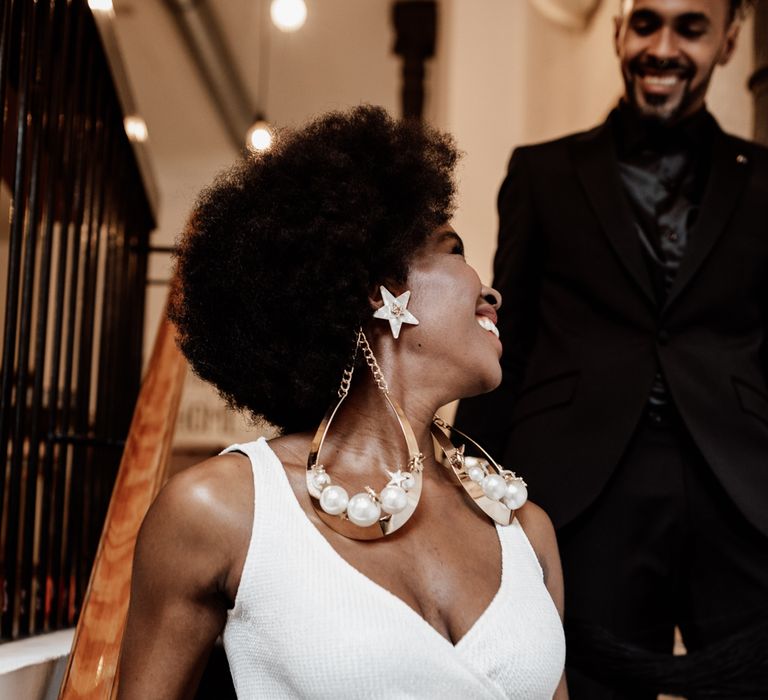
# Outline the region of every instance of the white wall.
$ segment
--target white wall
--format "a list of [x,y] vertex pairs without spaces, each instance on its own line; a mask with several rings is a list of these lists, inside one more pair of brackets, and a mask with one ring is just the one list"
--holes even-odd
[[17,641],[7,642],[0,646],[0,697],[4,700],[55,700],[65,672],[68,654],[74,634],[75,629],[68,629]]

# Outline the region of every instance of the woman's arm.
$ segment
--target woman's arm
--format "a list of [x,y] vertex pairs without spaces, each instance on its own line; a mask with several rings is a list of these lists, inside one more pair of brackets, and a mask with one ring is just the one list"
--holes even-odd
[[228,455],[211,459],[176,476],[163,488],[148,513],[142,526],[135,551],[130,604],[119,666],[119,696],[121,700],[186,698],[193,695],[211,650],[226,621],[226,613],[236,590],[249,539],[252,520],[253,489],[249,470],[242,457]]

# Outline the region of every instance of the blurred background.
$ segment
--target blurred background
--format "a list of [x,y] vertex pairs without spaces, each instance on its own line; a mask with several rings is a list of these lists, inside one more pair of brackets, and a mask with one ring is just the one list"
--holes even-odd
[[[279,28],[270,17],[270,0],[114,0],[117,41],[138,108],[148,127],[147,148],[153,165],[161,204],[152,244],[170,247],[181,229],[197,192],[237,156],[257,115],[276,127],[297,125],[321,112],[366,103],[381,105],[395,115],[401,115],[404,57],[394,52],[398,37],[392,0],[304,0],[305,22],[290,32]],[[466,243],[468,259],[489,284],[496,232],[495,198],[514,146],[548,139],[597,124],[616,103],[623,88],[613,48],[613,22],[620,0],[439,0],[432,4],[436,16],[432,52],[423,48],[423,119],[454,135],[464,155],[459,170],[459,208],[454,224]],[[753,15],[745,20],[738,49],[730,64],[715,74],[708,105],[725,129],[749,139],[753,132],[753,97],[746,85],[755,68]],[[176,435],[179,448],[232,443],[243,428],[240,420],[224,411],[199,382],[189,378]],[[150,347],[167,291],[160,284],[148,288],[145,338]],[[155,255],[150,258],[151,281],[167,280],[169,256]],[[406,26],[417,54],[429,31],[418,26]]]
[[[459,206],[454,225],[465,241],[468,260],[489,283],[496,235],[495,198],[513,147],[596,126],[617,102],[623,88],[613,48],[613,29],[618,0],[39,0],[0,0],[0,102],[3,106],[0,146],[0,308],[4,323],[0,449],[6,458],[0,486],[0,579],[4,598],[0,630],[0,698],[56,697],[77,623],[83,661],[69,660],[70,697],[109,697],[112,692],[136,528],[153,494],[168,475],[229,445],[270,431],[229,411],[215,393],[187,372],[162,321],[169,287],[173,246],[199,191],[248,148],[267,148],[273,131],[299,124],[321,112],[370,102],[397,116],[408,114],[452,133],[464,155],[459,168]],[[763,1],[744,19],[738,48],[730,64],[716,72],[707,103],[723,128],[742,137],[768,139],[768,15]]]

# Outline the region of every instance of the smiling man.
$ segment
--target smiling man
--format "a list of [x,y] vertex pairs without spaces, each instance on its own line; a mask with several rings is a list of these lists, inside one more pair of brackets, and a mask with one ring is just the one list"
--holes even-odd
[[670,124],[690,116],[703,109],[706,92],[715,66],[726,64],[735,47],[739,26],[733,19],[736,4],[723,1],[692,3],[683,0],[658,2],[639,2],[623,0],[621,15],[616,18],[615,45],[625,84],[625,98],[639,116]]
[[[461,402],[456,422],[459,429],[474,435],[509,467],[526,474],[532,497],[545,507],[557,527],[565,576],[571,698],[653,698],[662,690],[687,697],[764,697],[768,686],[768,266],[768,150],[724,133],[706,108],[705,98],[712,73],[731,58],[738,37],[739,21],[747,3],[736,0],[624,0],[615,23],[615,47],[625,85],[625,96],[600,127],[550,142],[516,149],[499,195],[500,228],[493,286],[504,294],[498,325],[504,348],[502,386],[494,393]],[[689,655],[684,661],[672,656],[674,626],[680,627]]]

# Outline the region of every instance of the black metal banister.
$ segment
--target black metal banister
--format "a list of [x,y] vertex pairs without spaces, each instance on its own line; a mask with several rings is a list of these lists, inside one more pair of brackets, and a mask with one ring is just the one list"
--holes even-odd
[[0,588],[4,596],[0,626],[0,641],[73,625],[77,619],[140,382],[146,266],[155,197],[147,191],[138,156],[125,134],[121,105],[94,17],[85,0],[4,0],[0,6],[0,175],[10,194],[10,210],[0,211],[0,238],[7,238],[5,250],[0,244],[0,261],[7,265],[0,374],[0,454],[4,455],[0,483]]

